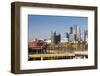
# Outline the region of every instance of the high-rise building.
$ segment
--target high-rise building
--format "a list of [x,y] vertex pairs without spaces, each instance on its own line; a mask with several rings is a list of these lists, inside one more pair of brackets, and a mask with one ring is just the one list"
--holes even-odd
[[72,27],[70,27],[70,28],[69,40],[72,41],[70,40],[74,41],[72,40],[76,41],[80,41],[81,39],[81,32],[80,28],[76,25]]
[[69,34],[69,42],[74,42],[75,40],[75,34]]
[[83,41],[88,41],[88,31],[86,30],[84,30],[83,35]]
[[74,26],[73,27],[73,34],[79,34],[80,32],[80,27],[76,25]]
[[73,27],[70,27],[70,34],[73,34]]
[[52,31],[51,36],[51,43],[56,44],[60,43],[61,41],[61,35],[59,33],[57,36],[56,32],[53,33]]
[[79,26],[77,26],[76,36],[76,40],[79,41],[81,40],[81,31]]
[[66,38],[69,38],[69,34],[70,33],[66,32]]
[[77,26],[75,26],[77,25],[73,26],[73,34],[77,34]]
[[75,26],[77,27],[76,30],[77,28],[76,34],[80,34],[81,32],[80,27],[79,26]]

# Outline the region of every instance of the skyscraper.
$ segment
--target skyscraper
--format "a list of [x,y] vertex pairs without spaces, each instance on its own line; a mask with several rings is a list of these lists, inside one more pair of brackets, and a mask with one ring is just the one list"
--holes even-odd
[[61,35],[59,33],[57,36],[56,32],[53,33],[52,31],[51,36],[51,43],[56,44],[60,43],[61,39]]
[[74,26],[73,27],[73,34],[79,34],[80,32],[80,27],[76,25]]
[[69,40],[72,41],[80,41],[81,39],[81,32],[80,28],[76,25],[72,27],[70,27],[70,29]]
[[79,41],[81,40],[81,31],[79,26],[76,26],[76,40]]
[[88,31],[86,30],[84,30],[83,35],[83,41],[88,41]]
[[69,34],[69,42],[74,42],[75,40],[75,34]]
[[73,34],[73,27],[70,27],[70,34]]

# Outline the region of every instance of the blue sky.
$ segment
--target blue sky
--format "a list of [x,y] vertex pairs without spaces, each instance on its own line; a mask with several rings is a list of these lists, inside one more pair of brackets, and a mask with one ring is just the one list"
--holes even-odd
[[28,15],[28,41],[30,41],[36,38],[39,39],[45,39],[50,38],[51,34],[51,32],[55,32],[56,30],[56,32],[61,34],[61,35],[65,33],[65,32],[69,32],[69,28],[72,26],[76,25],[80,27],[81,31],[84,31],[82,30],[87,29],[88,25],[87,27],[88,23],[88,18],[86,17],[81,17],[67,16],[57,16],[43,15]]

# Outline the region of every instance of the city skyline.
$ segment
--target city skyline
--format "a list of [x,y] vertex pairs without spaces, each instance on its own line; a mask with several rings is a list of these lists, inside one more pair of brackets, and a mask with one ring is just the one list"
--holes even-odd
[[85,31],[83,30],[88,29],[87,26],[88,28],[87,24],[88,26],[88,18],[86,17],[79,17],[65,16],[51,16],[37,15],[29,15],[28,18],[28,41],[31,41],[36,38],[38,39],[42,38],[40,39],[45,39],[50,38],[51,34],[51,32],[55,32],[56,30],[56,32],[61,34],[61,35],[67,32],[69,33],[69,29],[71,26],[75,26],[76,25],[80,27],[81,31]]

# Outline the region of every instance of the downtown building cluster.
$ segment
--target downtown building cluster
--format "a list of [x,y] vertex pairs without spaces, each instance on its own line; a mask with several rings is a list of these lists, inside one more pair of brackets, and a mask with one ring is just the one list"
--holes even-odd
[[47,39],[47,43],[52,43],[57,44],[66,42],[73,43],[83,42],[83,41],[87,42],[88,40],[88,30],[84,30],[82,31],[79,26],[74,26],[69,28],[69,32],[66,32],[64,37],[61,36],[61,34],[57,34],[56,32],[52,32],[51,35],[51,39],[48,41]]

